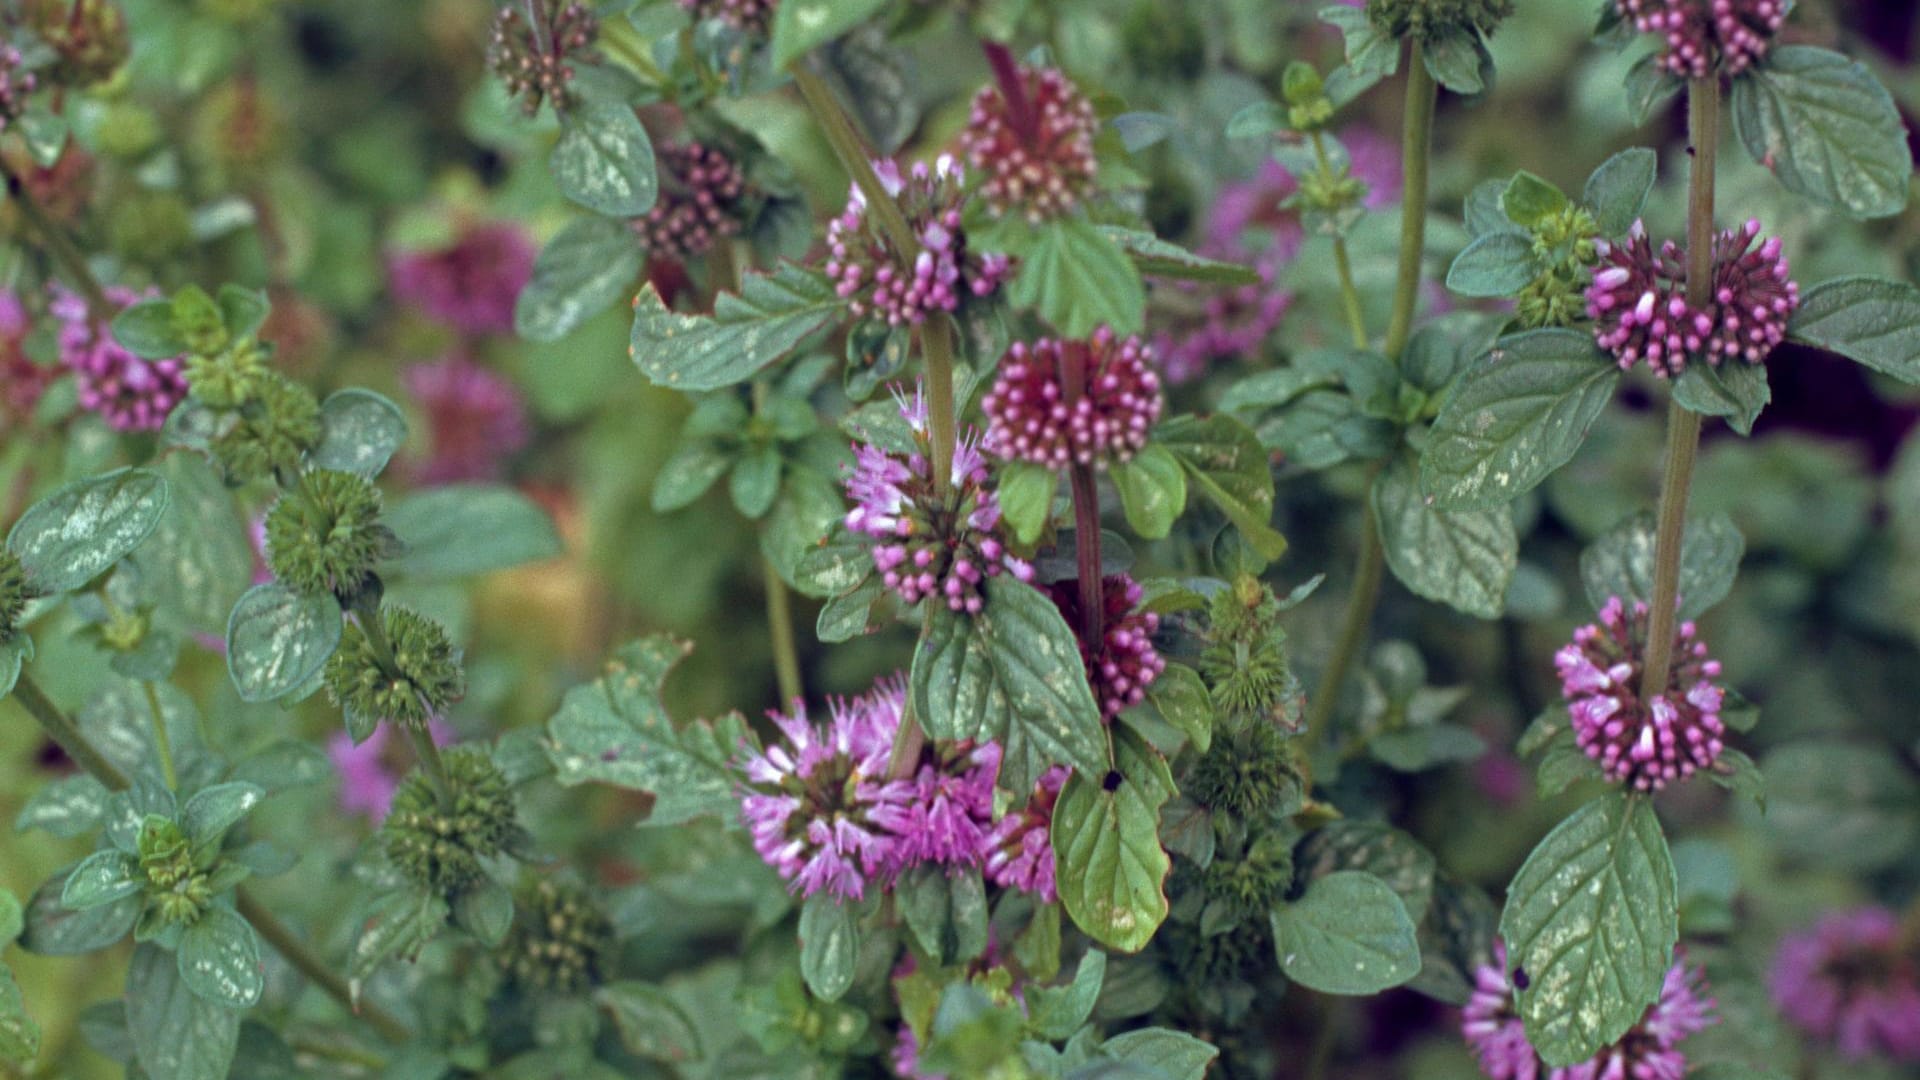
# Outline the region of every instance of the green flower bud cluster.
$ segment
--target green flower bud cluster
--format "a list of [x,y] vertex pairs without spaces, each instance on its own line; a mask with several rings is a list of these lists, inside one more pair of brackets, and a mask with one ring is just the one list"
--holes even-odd
[[1366,11],[1370,22],[1381,32],[1395,39],[1417,38],[1423,41],[1432,41],[1459,32],[1482,36],[1491,35],[1500,23],[1514,11],[1514,0],[1368,0]]
[[516,922],[500,953],[501,965],[510,978],[526,989],[567,994],[584,990],[601,983],[614,942],[613,925],[582,889],[541,880],[517,906]]
[[145,878],[148,903],[141,920],[163,927],[192,925],[206,911],[216,891],[205,866],[195,856],[191,842],[179,825],[168,818],[152,815],[144,820],[137,843],[139,866]]
[[0,547],[0,643],[8,640],[18,628],[18,621],[24,612],[27,600],[27,587],[25,570],[18,558],[10,551]]
[[390,812],[380,831],[388,859],[412,880],[442,892],[456,891],[479,880],[484,872],[483,861],[499,854],[516,829],[514,800],[508,782],[483,748],[464,747],[451,750],[443,757],[452,796],[451,806],[443,805],[433,781],[423,769],[415,769],[399,786]]
[[1245,852],[1235,859],[1220,851],[1201,874],[1201,890],[1206,899],[1201,922],[1207,928],[1235,925],[1248,920],[1264,920],[1267,911],[1285,897],[1293,882],[1294,870],[1291,837],[1278,829],[1268,829],[1259,833],[1247,846]]
[[[212,441],[211,448],[231,482],[243,483],[270,475],[289,477],[297,474],[305,454],[319,443],[322,433],[319,404],[310,391],[275,373],[267,372],[261,376],[251,395],[238,406],[231,423]],[[190,386],[193,382],[193,364],[187,369]]]
[[459,653],[440,624],[405,608],[387,607],[380,614],[385,641],[375,641],[358,621],[345,627],[340,645],[324,671],[329,698],[346,712],[351,727],[366,729],[383,720],[423,729],[428,720],[464,695],[465,686]]
[[1332,120],[1336,108],[1326,93],[1323,80],[1317,70],[1310,64],[1297,60],[1289,63],[1283,75],[1282,97],[1288,108],[1288,127],[1298,132],[1311,132],[1324,129]]
[[297,591],[309,595],[328,592],[343,598],[362,589],[379,559],[392,553],[396,541],[391,531],[380,523],[381,497],[377,488],[365,478],[342,471],[316,470],[303,475],[298,486],[282,495],[266,518],[267,561],[278,579]]
[[1234,727],[1218,727],[1207,753],[1199,758],[1184,790],[1203,806],[1245,819],[1262,818],[1276,811],[1286,811],[1297,805],[1304,791],[1292,743],[1273,722],[1255,719]]
[[1570,325],[1585,317],[1587,288],[1598,257],[1596,242],[1600,230],[1588,210],[1570,202],[1534,224],[1531,230],[1533,253],[1543,269],[1517,296],[1516,318],[1525,329]]
[[1286,648],[1287,635],[1279,624],[1280,606],[1270,589],[1250,575],[1242,575],[1228,588],[1216,593],[1210,604],[1206,643],[1199,657],[1199,669],[1210,688],[1215,707],[1231,728],[1255,720],[1270,722],[1291,713],[1299,689],[1292,676]]

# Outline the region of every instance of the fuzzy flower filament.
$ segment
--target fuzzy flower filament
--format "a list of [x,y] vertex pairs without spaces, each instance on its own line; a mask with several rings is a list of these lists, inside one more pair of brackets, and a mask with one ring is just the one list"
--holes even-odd
[[826,272],[855,317],[879,319],[893,326],[920,325],[930,314],[955,312],[965,298],[990,296],[1010,274],[1010,263],[1003,255],[977,255],[969,250],[962,224],[964,173],[951,157],[941,156],[932,167],[916,162],[905,177],[891,160],[876,161],[873,167],[888,195],[897,200],[919,244],[920,252],[909,262],[869,217],[865,194],[854,186],[845,210],[828,224]]
[[1556,653],[1554,660],[1576,740],[1584,753],[1600,765],[1607,778],[1639,791],[1658,791],[1669,783],[1713,766],[1724,747],[1725,728],[1720,716],[1725,693],[1711,681],[1721,674],[1721,665],[1710,657],[1691,620],[1680,624],[1673,642],[1669,684],[1643,697],[1640,683],[1645,664],[1650,620],[1646,604],[1637,601],[1630,609],[1616,596],[1601,607],[1599,622],[1577,628],[1572,642]]

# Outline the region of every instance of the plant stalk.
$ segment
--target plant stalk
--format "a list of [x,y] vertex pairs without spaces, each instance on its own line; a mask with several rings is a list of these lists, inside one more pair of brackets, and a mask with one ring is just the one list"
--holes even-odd
[[936,314],[924,323],[921,329],[921,341],[924,360],[932,445],[932,464],[936,495],[944,499],[953,484],[952,467],[956,444],[956,404],[954,398],[952,323],[944,316]]
[[143,681],[142,685],[149,708],[153,737],[164,780],[168,789],[177,792],[179,785],[163,710],[155,684],[151,681]]
[[130,786],[129,778],[93,746],[59,707],[44,693],[30,673],[22,670],[13,689],[13,695],[55,743],[82,769],[113,791],[123,790]]
[[[1365,350],[1369,341],[1361,299],[1353,277],[1349,252],[1344,236],[1337,234],[1332,237],[1334,259],[1343,302],[1344,312],[1354,347]],[[1319,171],[1324,180],[1332,181],[1333,171],[1322,133],[1317,130],[1310,135]]]
[[1368,498],[1362,521],[1361,549],[1356,564],[1355,577],[1336,642],[1308,713],[1305,737],[1308,748],[1316,747],[1323,737],[1339,699],[1341,687],[1364,642],[1381,590],[1384,573],[1384,551],[1379,535],[1378,524]]
[[761,558],[766,596],[766,610],[778,687],[783,705],[804,700],[804,690],[799,663],[790,592],[771,562]]
[[1403,127],[1403,175],[1402,220],[1396,289],[1386,344],[1386,355],[1397,363],[1411,334],[1413,318],[1418,304],[1424,253],[1432,127],[1437,99],[1437,85],[1425,67],[1422,44],[1416,39],[1410,47]]
[[831,88],[801,61],[791,67],[790,74],[837,156],[865,199],[868,209],[907,265],[911,265],[919,252],[919,244],[906,219],[874,170],[871,152],[845,112]]
[[[1680,404],[1677,398],[1670,400],[1666,456],[1656,530],[1654,578],[1641,691],[1643,698],[1664,692],[1668,686],[1677,619],[1678,583],[1687,508],[1703,418]],[[1720,85],[1717,74],[1689,81],[1689,139],[1691,158],[1687,231],[1687,301],[1698,310],[1711,300],[1715,168],[1719,138]]]

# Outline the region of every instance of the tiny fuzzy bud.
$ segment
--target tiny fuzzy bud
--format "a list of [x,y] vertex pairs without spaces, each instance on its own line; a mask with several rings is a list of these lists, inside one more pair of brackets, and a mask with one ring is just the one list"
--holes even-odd
[[212,900],[214,889],[203,866],[195,859],[190,842],[183,829],[173,820],[150,814],[143,822],[136,844],[140,866],[147,883],[146,891],[148,904],[141,916],[142,925],[158,922],[159,927],[192,925],[206,911]]
[[18,621],[25,609],[27,597],[26,577],[23,565],[11,551],[0,547],[0,644],[9,641],[18,628]]
[[272,474],[287,476],[295,475],[305,454],[320,441],[321,433],[319,404],[310,391],[276,373],[264,372],[251,399],[240,408],[232,425],[213,441],[212,448],[230,483],[241,484]]
[[216,353],[227,346],[229,339],[223,315],[214,299],[198,286],[189,284],[175,294],[170,303],[170,325],[187,344],[190,350],[199,353]]
[[266,524],[268,563],[279,579],[301,593],[346,595],[360,588],[387,545],[388,532],[379,523],[382,496],[370,481],[351,473],[329,470],[316,470],[305,475],[296,489],[284,493],[268,514]]
[[340,645],[326,666],[325,677],[329,697],[351,717],[369,727],[381,720],[420,728],[464,695],[465,687],[460,655],[441,624],[402,607],[386,607],[380,615],[391,658],[390,667],[378,647],[357,621],[345,627]]
[[95,85],[111,78],[129,56],[131,48],[125,17],[115,0],[25,0],[25,21],[58,58],[48,74],[52,82],[77,88]]
[[572,0],[534,0],[523,5],[516,3],[501,7],[495,18],[488,53],[489,64],[512,98],[519,99],[527,116],[537,113],[542,102],[550,100],[557,111],[564,111],[572,105],[571,84],[577,64],[599,63],[600,55],[592,47],[598,35],[599,21],[586,4]]
[[1198,668],[1210,688],[1212,701],[1226,723],[1269,723],[1291,706],[1298,687],[1292,677],[1286,646],[1287,636],[1279,624],[1279,606],[1270,589],[1251,575],[1242,575],[1231,590],[1222,591],[1212,599]]
[[452,796],[451,806],[443,806],[433,783],[424,769],[417,768],[399,785],[389,814],[380,831],[385,851],[392,863],[413,881],[442,892],[456,891],[481,879],[485,860],[500,854],[516,828],[514,799],[508,782],[483,747],[455,747],[443,756]]
[[1290,105],[1305,105],[1324,97],[1324,84],[1317,70],[1310,64],[1296,59],[1288,64],[1283,74],[1283,99]]
[[543,880],[521,897],[512,931],[499,952],[501,967],[514,982],[533,990],[572,994],[602,983],[615,941],[614,926],[583,889]]
[[1290,835],[1275,831],[1260,833],[1237,858],[1219,852],[1201,874],[1201,886],[1210,907],[1216,907],[1234,922],[1257,920],[1264,922],[1265,913],[1284,898],[1294,880],[1294,858]]

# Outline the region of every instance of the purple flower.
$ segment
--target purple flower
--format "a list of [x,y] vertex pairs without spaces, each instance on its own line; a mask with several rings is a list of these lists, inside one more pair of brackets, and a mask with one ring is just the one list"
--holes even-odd
[[1034,225],[1069,212],[1092,190],[1098,166],[1093,143],[1100,127],[1090,100],[1058,69],[1016,65],[1015,72],[1022,100],[1010,103],[1005,87],[991,83],[977,92],[959,142],[970,167],[984,174],[979,193],[993,216],[1000,217],[1014,211]]
[[414,467],[418,481],[427,485],[499,478],[505,459],[525,447],[529,439],[527,416],[518,390],[510,381],[458,350],[435,362],[411,365],[402,375],[403,384],[428,421],[430,451],[427,458]]
[[532,242],[518,226],[505,223],[466,225],[452,245],[443,249],[410,252],[392,256],[389,261],[390,286],[399,298],[418,307],[424,314],[468,336],[511,333],[516,299],[530,278],[536,254]]
[[812,724],[797,701],[793,715],[772,714],[785,739],[747,756],[741,763],[746,788],[741,814],[760,856],[797,890],[808,896],[823,890],[842,899],[861,899],[869,880],[886,872],[895,859],[894,846],[907,823],[919,790],[912,782],[888,780],[889,756],[905,702],[905,680],[899,677],[881,682],[868,695],[830,702],[830,719],[823,728]]
[[[1137,610],[1145,592],[1129,575],[1120,574],[1103,577],[1100,590],[1103,604],[1101,641],[1091,645],[1082,639],[1077,641],[1094,698],[1107,720],[1144,699],[1146,691],[1166,666],[1150,640],[1159,627],[1159,615]],[[1069,627],[1075,628],[1077,640],[1083,621],[1078,581],[1066,580],[1044,586]]]
[[993,824],[993,792],[1002,754],[999,744],[990,742],[976,746],[964,745],[945,751],[928,744],[912,780],[913,800],[897,831],[899,836],[891,851],[889,870],[894,874],[917,865],[970,866],[982,860]]
[[1635,222],[1624,245],[1595,241],[1601,263],[1588,290],[1587,315],[1594,320],[1596,341],[1614,354],[1623,371],[1643,359],[1658,377],[1678,376],[1690,358],[1699,357],[1716,366],[1724,358],[1735,357],[1760,364],[1784,338],[1787,318],[1800,302],[1777,236],[1753,249],[1761,224],[1751,219],[1743,227],[1720,232],[1713,241],[1713,298],[1698,311],[1685,299],[1685,254],[1673,241],[1665,241],[1656,255],[1640,221]]
[[1788,0],[1614,0],[1618,13],[1638,30],[1663,38],[1664,47],[1659,64],[1680,78],[1704,78],[1715,71],[1734,76],[1764,58],[1790,7]]
[[936,494],[930,462],[931,448],[929,417],[923,394],[917,388],[911,400],[895,391],[902,417],[907,420],[916,449],[903,457],[867,443],[855,446],[855,463],[848,471],[844,484],[855,505],[844,520],[848,530],[875,539],[870,552],[884,584],[910,605],[928,597],[941,597],[953,611],[979,612],[983,605],[981,582],[1004,571],[1022,581],[1031,579],[1031,566],[1009,553],[999,530],[1000,510],[996,494],[986,486],[990,475],[971,436],[963,436],[955,449],[952,482],[944,499]]
[[1118,342],[1110,329],[1102,326],[1086,341],[1062,341],[1051,338],[1013,344],[1003,360],[1000,376],[981,402],[989,421],[984,448],[1002,458],[1061,468],[1075,464],[1105,466],[1109,461],[1129,461],[1145,444],[1151,428],[1164,407],[1160,378],[1148,365],[1149,351],[1136,336]]
[[1508,956],[1503,943],[1495,941],[1493,962],[1476,970],[1474,989],[1462,1013],[1462,1034],[1479,1059],[1483,1073],[1494,1080],[1535,1080],[1544,1075],[1549,1080],[1682,1080],[1688,1063],[1678,1044],[1717,1021],[1711,1013],[1715,1002],[1707,996],[1703,973],[1697,968],[1688,969],[1683,955],[1678,955],[1666,974],[1660,997],[1622,1037],[1583,1064],[1548,1070],[1529,1043],[1514,1004],[1514,990],[1507,968]]
[[746,181],[739,167],[720,149],[693,141],[657,147],[656,156],[661,185],[655,206],[631,225],[651,255],[679,259],[705,254],[719,240],[741,231],[740,203],[746,192]]
[[717,19],[741,31],[762,36],[769,31],[778,5],[777,0],[678,0],[681,7],[689,12],[696,20]]
[[[397,761],[390,745],[392,726],[383,724],[377,726],[367,739],[356,746],[348,732],[337,732],[328,739],[327,754],[342,779],[337,800],[342,811],[349,814],[359,814],[376,823],[386,818],[407,765],[405,760]],[[429,732],[436,746],[445,746],[453,741],[453,730],[437,717],[429,720]]]
[[1645,603],[1636,601],[1630,615],[1619,597],[1611,597],[1601,610],[1598,623],[1577,628],[1573,641],[1554,656],[1576,741],[1586,754],[1600,764],[1608,778],[1638,790],[1659,790],[1671,781],[1711,767],[1723,749],[1724,726],[1719,716],[1724,694],[1711,680],[1719,676],[1722,666],[1710,658],[1693,622],[1681,623],[1675,637],[1668,686],[1644,698],[1640,687],[1650,621]]
[[897,200],[922,249],[910,264],[869,217],[864,193],[854,186],[844,212],[828,224],[826,272],[854,316],[880,318],[892,326],[919,325],[932,312],[954,312],[967,295],[982,297],[992,294],[1010,274],[1009,260],[999,255],[978,256],[968,251],[962,224],[964,173],[951,157],[942,155],[932,168],[917,162],[905,179],[890,159],[873,163],[886,192]]
[[[146,361],[120,345],[109,329],[95,323],[86,300],[56,284],[49,312],[59,321],[58,346],[62,362],[74,373],[80,406],[101,416],[115,430],[130,432],[159,431],[173,409],[189,392],[180,357]],[[157,290],[142,292],[113,285],[106,289],[107,298],[119,309],[159,295]]]
[[1026,806],[1006,813],[985,838],[983,869],[988,880],[1000,886],[1028,892],[1043,902],[1052,902],[1057,898],[1054,854],[1049,840],[1053,809],[1070,771],[1065,766],[1054,766],[1041,775]]
[[1784,1018],[1814,1037],[1834,1043],[1842,1055],[1854,1061],[1879,1055],[1906,1062],[1920,1062],[1920,950],[1904,937],[1898,916],[1883,907],[1866,907],[1830,913],[1808,929],[1782,939],[1769,976],[1772,998]]

